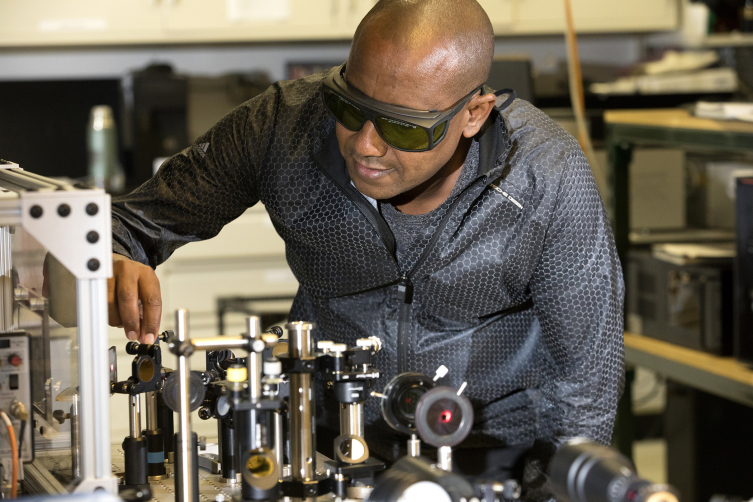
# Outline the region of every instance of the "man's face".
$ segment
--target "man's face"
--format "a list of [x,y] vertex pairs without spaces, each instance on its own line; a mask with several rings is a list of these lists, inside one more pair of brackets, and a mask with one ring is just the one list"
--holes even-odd
[[[351,179],[360,192],[378,200],[389,199],[405,192],[429,180],[449,161],[457,148],[468,114],[465,108],[451,120],[445,137],[434,149],[423,152],[407,152],[394,149],[382,140],[371,121],[367,121],[359,131],[350,131],[338,123],[336,127],[337,139]],[[449,96],[446,83],[447,59],[435,54],[414,57],[406,56],[407,51],[395,50],[383,43],[352,54],[347,65],[345,79],[352,85],[371,98],[387,103],[420,110],[447,109],[464,96]]]

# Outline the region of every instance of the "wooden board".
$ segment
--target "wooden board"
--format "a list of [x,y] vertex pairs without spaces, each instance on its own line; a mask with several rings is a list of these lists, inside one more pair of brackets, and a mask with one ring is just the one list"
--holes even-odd
[[753,134],[753,123],[738,121],[723,121],[694,117],[686,109],[671,109],[632,110],[620,111],[605,111],[604,116],[604,122],[610,124],[619,124],[682,129],[705,130],[723,132],[742,133]]
[[753,371],[749,366],[729,357],[720,357],[641,335],[626,332],[624,336],[625,344],[625,360],[627,364],[645,367],[664,375],[668,378],[693,387],[753,407]]

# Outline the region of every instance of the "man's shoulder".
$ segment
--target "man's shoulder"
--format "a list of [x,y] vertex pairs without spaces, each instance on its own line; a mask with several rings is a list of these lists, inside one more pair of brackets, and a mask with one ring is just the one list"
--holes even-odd
[[310,104],[317,106],[323,106],[320,96],[322,82],[335,68],[318,73],[298,79],[279,81],[274,85],[278,90],[279,99],[277,103],[279,107],[283,107],[298,108]]
[[502,116],[504,120],[512,141],[517,143],[518,148],[531,149],[543,149],[554,152],[567,154],[578,150],[579,146],[576,139],[551,117],[528,101],[516,98],[509,107],[502,111]]

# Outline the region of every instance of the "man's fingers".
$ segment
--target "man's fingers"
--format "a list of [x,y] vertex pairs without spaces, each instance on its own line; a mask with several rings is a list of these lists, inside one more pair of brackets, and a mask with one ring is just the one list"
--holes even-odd
[[121,326],[122,324],[119,313],[118,308],[117,301],[115,293],[115,285],[116,281],[115,277],[108,279],[107,284],[108,288],[107,292],[108,312],[108,322],[110,326]]
[[154,343],[159,330],[162,306],[159,280],[151,269],[148,269],[140,275],[139,282],[139,296],[141,300],[143,311],[143,317],[141,321],[140,339],[145,343]]
[[124,274],[118,277],[115,287],[115,292],[117,299],[119,313],[126,335],[130,340],[134,340],[138,338],[140,325],[139,318],[138,295],[138,275]]

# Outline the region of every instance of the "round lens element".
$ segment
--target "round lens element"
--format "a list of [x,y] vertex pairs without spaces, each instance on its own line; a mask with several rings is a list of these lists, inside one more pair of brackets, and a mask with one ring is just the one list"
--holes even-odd
[[340,435],[334,440],[335,453],[338,459],[343,462],[351,464],[360,463],[369,458],[369,450],[363,438],[353,435]]
[[138,365],[138,377],[141,382],[151,382],[155,375],[155,365],[152,359],[148,356],[142,358]]
[[427,411],[427,423],[432,432],[440,436],[448,436],[456,432],[463,422],[463,414],[462,410],[457,403],[449,399],[441,399],[432,404]]
[[375,118],[375,125],[382,139],[390,145],[398,149],[411,151],[420,150],[425,150],[429,148],[429,138],[426,130],[418,126],[387,117],[380,116]]
[[247,452],[243,457],[241,465],[241,473],[245,482],[256,488],[267,490],[277,485],[280,477],[280,469],[272,452],[267,448],[258,448]]
[[416,428],[419,435],[424,442],[434,447],[455,446],[463,441],[471,431],[473,425],[474,413],[470,401],[464,396],[458,396],[455,389],[443,386],[434,388],[426,392],[420,399],[415,411]]
[[324,102],[328,109],[333,115],[343,126],[352,131],[360,130],[365,120],[363,112],[357,107],[327,87],[323,87]]
[[409,435],[416,433],[415,417],[417,404],[423,395],[429,390],[434,388],[435,384],[431,378],[425,375],[416,373],[402,373],[393,378],[385,387],[383,393],[384,397],[381,401],[381,407],[382,415],[388,425],[396,431]]
[[256,454],[258,455],[253,455],[247,460],[246,467],[254,477],[265,477],[270,475],[274,470],[274,463],[271,459],[266,457],[267,456]]

